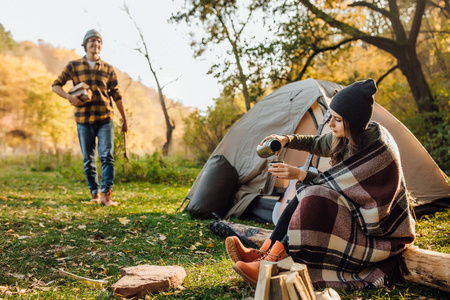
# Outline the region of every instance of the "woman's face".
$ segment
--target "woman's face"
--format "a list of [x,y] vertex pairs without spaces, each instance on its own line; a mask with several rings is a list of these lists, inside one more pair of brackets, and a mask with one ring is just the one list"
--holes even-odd
[[337,138],[339,138],[346,137],[346,133],[344,125],[344,119],[338,114],[333,110],[331,109],[331,115],[332,115],[331,119],[329,123],[330,129],[332,130],[332,134]]

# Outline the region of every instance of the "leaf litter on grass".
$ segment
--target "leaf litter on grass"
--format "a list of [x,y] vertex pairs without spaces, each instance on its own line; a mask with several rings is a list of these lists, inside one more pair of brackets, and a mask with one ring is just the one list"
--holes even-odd
[[[254,289],[245,284],[232,268],[225,251],[223,238],[213,235],[205,226],[211,221],[193,219],[186,213],[177,210],[189,187],[172,187],[135,182],[117,184],[115,191],[123,201],[120,207],[107,210],[100,206],[88,206],[81,203],[86,200],[86,193],[80,191],[84,186],[67,178],[47,175],[38,182],[45,182],[45,188],[41,188],[31,180],[13,182],[0,197],[0,226],[5,234],[0,239],[0,273],[16,274],[0,280],[0,297],[11,293],[11,297],[19,299],[29,295],[45,292],[47,299],[64,299],[57,295],[65,295],[69,300],[75,293],[79,298],[92,299],[98,298],[107,299],[113,296],[106,290],[92,290],[78,281],[58,275],[49,268],[60,269],[83,277],[114,282],[120,279],[120,268],[137,264],[180,265],[186,268],[188,275],[185,281],[186,291],[176,292],[177,299],[207,298],[214,299],[218,295],[224,299],[242,299],[254,296]],[[448,295],[432,289],[408,285],[400,285],[395,289],[389,288],[349,293],[342,291],[342,299],[418,299],[444,299]],[[444,248],[449,212],[444,212],[418,221],[418,232],[423,232],[417,242]],[[165,295],[152,295],[152,299],[164,299],[171,296],[170,292]],[[38,172],[32,175],[36,177],[42,176]]]

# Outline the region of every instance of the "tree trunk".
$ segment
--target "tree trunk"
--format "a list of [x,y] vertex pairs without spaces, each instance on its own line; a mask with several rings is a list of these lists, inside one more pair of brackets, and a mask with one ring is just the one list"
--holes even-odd
[[356,1],[350,6],[364,6],[381,13],[389,18],[392,25],[392,29],[395,39],[390,39],[380,36],[371,36],[348,24],[337,20],[307,0],[299,0],[305,7],[329,25],[354,38],[362,40],[389,53],[397,59],[399,68],[407,79],[409,85],[418,109],[419,113],[430,112],[436,110],[435,102],[432,94],[424,75],[416,50],[416,43],[421,24],[421,21],[425,12],[426,0],[418,0],[416,5],[412,23],[408,37],[407,32],[403,27],[396,0],[388,1],[390,10],[388,11],[364,1]]
[[132,17],[130,11],[125,3],[124,9],[130,18],[133,22],[139,34],[144,47],[144,51],[137,49],[146,59],[150,70],[156,82],[160,101],[164,116],[166,124],[166,141],[163,146],[162,151],[163,156],[167,156],[169,151],[169,147],[171,142],[173,130],[174,130],[175,126],[170,118],[168,114],[161,87],[156,73],[152,66],[149,55],[147,45],[144,38],[141,30],[135,21]]
[[163,146],[162,148],[162,152],[163,156],[167,156],[169,152],[169,148],[172,138],[173,131],[175,127],[168,114],[167,109],[161,87],[160,88],[159,82],[155,75],[155,77],[157,84],[159,96],[160,101],[163,112],[165,118],[166,126],[166,141]]
[[233,48],[233,51],[238,69],[239,75],[239,81],[241,82],[243,90],[243,94],[245,102],[246,107],[246,111],[249,111],[251,107],[250,104],[250,100],[248,91],[247,80],[240,62],[240,58],[238,52],[237,47],[235,43],[231,43]]
[[242,72],[241,77],[242,77],[241,82],[243,86],[243,94],[245,101],[246,106],[246,110],[249,111],[251,107],[250,103],[250,99],[248,91],[248,89],[245,76]]
[[397,59],[399,68],[405,76],[407,80],[416,103],[418,108],[418,113],[429,112],[436,110],[435,102],[428,84],[425,77],[421,64],[418,58],[415,46],[407,46],[401,51],[394,53],[394,54]]

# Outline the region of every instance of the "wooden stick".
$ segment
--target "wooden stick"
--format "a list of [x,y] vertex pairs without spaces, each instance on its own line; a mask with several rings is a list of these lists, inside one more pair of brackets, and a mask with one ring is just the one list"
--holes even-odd
[[123,136],[124,148],[124,158],[128,160],[127,149],[126,134],[125,132],[122,132]]
[[56,271],[62,275],[73,279],[78,280],[91,284],[95,286],[102,287],[103,284],[108,282],[105,280],[100,280],[92,279],[76,275],[69,272],[65,271],[61,269],[54,269],[52,270]]

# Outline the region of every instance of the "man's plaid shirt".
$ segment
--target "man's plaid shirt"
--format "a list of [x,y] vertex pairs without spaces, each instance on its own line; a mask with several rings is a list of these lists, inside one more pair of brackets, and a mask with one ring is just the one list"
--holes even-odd
[[112,119],[113,115],[113,108],[110,96],[116,101],[122,100],[122,96],[119,90],[119,86],[116,73],[113,67],[101,60],[97,61],[94,68],[91,68],[87,61],[86,57],[69,62],[57,79],[53,82],[52,86],[64,86],[66,82],[72,80],[74,86],[82,82],[86,83],[93,92],[92,101],[83,106],[75,106],[75,119],[78,124],[100,124]]

